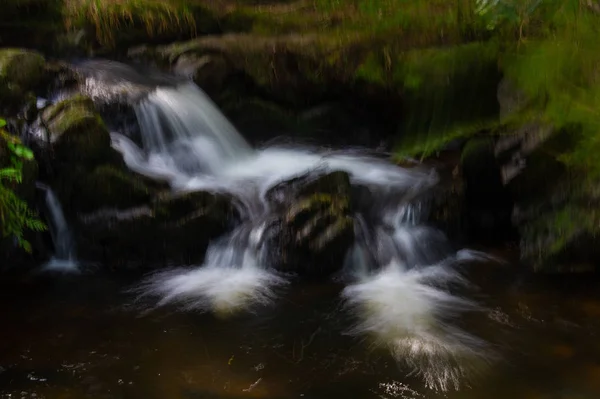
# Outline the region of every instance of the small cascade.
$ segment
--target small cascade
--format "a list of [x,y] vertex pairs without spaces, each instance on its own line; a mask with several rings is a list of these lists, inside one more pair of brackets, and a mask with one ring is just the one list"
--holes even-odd
[[55,252],[52,258],[42,267],[46,270],[69,272],[79,272],[78,265],[76,258],[75,245],[60,203],[52,189],[47,186],[38,183],[37,187],[45,192],[45,203],[49,217],[48,223],[51,236],[53,241]]
[[157,88],[134,105],[141,131],[141,147],[133,140],[116,132],[112,134],[113,147],[122,153],[125,161],[131,169],[150,177],[169,181],[174,191],[204,190],[229,193],[238,200],[244,220],[235,230],[210,246],[204,264],[150,275],[136,290],[140,298],[158,298],[151,307],[178,304],[183,310],[210,311],[224,315],[273,301],[277,287],[284,287],[288,277],[273,271],[271,256],[278,256],[276,251],[270,251],[265,226],[275,217],[268,195],[269,190],[281,183],[307,174],[343,171],[349,175],[351,184],[369,193],[365,199],[355,201],[355,244],[349,252],[340,277],[347,285],[341,297],[357,321],[350,333],[368,336],[377,344],[387,348],[398,361],[423,378],[430,388],[442,390],[456,388],[493,358],[485,343],[458,327],[456,322],[464,313],[480,310],[477,304],[455,293],[453,288],[468,289],[468,282],[460,275],[459,268],[463,262],[485,259],[484,255],[467,251],[454,252],[443,233],[425,225],[428,210],[423,200],[438,180],[435,172],[422,167],[402,168],[366,152],[345,150],[335,151],[296,146],[275,146],[253,149],[226,119],[202,91],[191,82]]
[[262,225],[256,226],[244,225],[211,245],[208,249],[206,263],[199,268],[169,270],[151,275],[136,290],[140,299],[146,296],[159,297],[158,307],[170,304],[179,305],[183,310],[212,311],[221,317],[250,309],[256,305],[267,305],[275,299],[274,288],[284,286],[287,282],[282,276],[266,267],[268,257],[261,236],[264,230]]
[[252,154],[251,148],[231,124],[219,111],[209,98],[196,86],[190,83],[173,88],[159,88],[135,106],[138,121],[143,132],[142,141],[150,163],[161,165],[165,168],[192,176],[199,173],[214,173],[234,161]]

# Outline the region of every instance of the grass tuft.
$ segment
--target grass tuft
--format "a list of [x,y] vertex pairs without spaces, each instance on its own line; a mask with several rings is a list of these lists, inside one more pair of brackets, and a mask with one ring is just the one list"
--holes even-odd
[[64,0],[64,16],[67,29],[82,26],[92,26],[95,31],[96,38],[100,44],[109,47],[114,46],[120,31],[124,28],[142,26],[150,37],[162,34],[186,31],[194,35],[196,30],[196,24],[192,8],[184,0]]

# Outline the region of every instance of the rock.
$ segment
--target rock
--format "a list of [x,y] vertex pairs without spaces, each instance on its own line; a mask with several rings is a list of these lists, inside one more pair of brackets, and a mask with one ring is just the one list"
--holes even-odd
[[495,157],[493,139],[487,137],[469,139],[462,151],[460,164],[465,184],[465,206],[467,210],[467,221],[469,225],[469,234],[473,237],[482,238],[505,239],[511,237],[513,233],[511,218],[513,206],[512,198],[502,181],[500,167]]
[[0,49],[0,79],[9,85],[15,85],[25,91],[30,91],[36,89],[43,79],[45,70],[45,60],[43,56],[37,52],[24,49]]
[[525,168],[527,156],[549,138],[553,131],[553,127],[536,120],[535,115],[528,115],[526,123],[519,114],[524,112],[531,101],[525,93],[513,82],[505,77],[498,86],[497,96],[500,109],[500,118],[506,125],[504,129],[506,132],[497,139],[494,150],[495,156],[500,164],[503,183],[507,184]]
[[182,58],[182,64],[189,64],[190,60],[197,65],[196,78],[201,85],[208,77],[221,76],[224,70],[231,74],[244,74],[261,90],[268,93],[276,99],[302,105],[309,98],[313,99],[325,95],[334,83],[352,76],[356,66],[349,67],[346,74],[329,67],[323,61],[340,50],[339,42],[327,35],[297,34],[266,36],[251,34],[226,34],[217,36],[207,36],[166,46],[159,46],[153,51],[132,50],[131,54],[153,56],[161,64],[176,65]]
[[437,165],[436,169],[440,175],[440,182],[425,194],[423,200],[428,205],[429,213],[427,221],[443,231],[446,235],[456,242],[460,241],[468,235],[466,219],[465,194],[464,180],[460,170],[460,166],[452,163],[447,165]]
[[183,194],[165,194],[149,205],[124,210],[106,209],[80,216],[78,225],[79,249],[80,256],[116,267],[159,267],[174,263],[181,265],[201,263],[210,241],[222,235],[234,225],[238,216],[230,196],[206,192],[196,192]]
[[105,207],[120,209],[126,209],[141,204],[150,202],[152,193],[148,186],[140,179],[133,175],[117,167],[110,165],[101,165],[93,170],[79,181],[74,182],[76,186],[75,198],[72,198],[72,202],[77,205],[78,210],[84,212],[88,212]]
[[193,79],[195,83],[203,89],[209,96],[213,97],[222,91],[225,86],[225,81],[232,72],[232,68],[224,57],[217,54],[210,54],[198,56],[193,55],[183,55],[178,58],[173,68],[174,72],[182,76]]
[[27,99],[27,94],[38,88],[44,78],[45,66],[45,61],[43,56],[37,52],[23,49],[0,49],[0,109],[5,115],[15,113],[23,106]]
[[556,131],[527,157],[527,166],[508,186],[515,201],[513,221],[520,233],[520,241],[521,257],[525,263],[531,265],[535,271],[555,273],[593,271],[600,260],[600,252],[598,243],[600,219],[600,181],[584,172],[571,167],[560,160],[561,156],[575,149],[582,138],[575,125]]
[[[281,229],[278,239],[281,257],[280,269],[287,271],[292,271],[311,276],[320,276],[329,274],[342,267],[343,260],[354,239],[354,221],[352,216],[351,197],[351,188],[348,174],[344,172],[333,172],[317,178],[309,182],[290,189],[295,191],[296,195],[290,198],[297,198],[284,209],[281,219]],[[292,187],[300,182],[301,178],[290,183]]]
[[70,166],[74,164],[92,166],[107,162],[114,161],[116,157],[115,152],[111,147],[110,135],[100,116],[96,111],[92,100],[88,97],[77,95],[73,97],[50,106],[44,111],[41,118],[48,131],[50,140],[56,161],[64,165]]

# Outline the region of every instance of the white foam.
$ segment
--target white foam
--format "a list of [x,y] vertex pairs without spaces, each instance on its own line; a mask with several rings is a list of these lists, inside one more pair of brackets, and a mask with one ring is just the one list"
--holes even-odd
[[450,324],[455,317],[465,311],[473,311],[479,309],[476,303],[447,292],[444,285],[465,283],[461,276],[444,264],[422,268],[407,269],[397,261],[393,261],[375,274],[366,274],[354,284],[347,287],[343,292],[343,297],[359,321],[349,333],[359,335],[369,335],[377,346],[388,347],[395,359],[409,369],[409,374],[416,374],[422,377],[429,388],[445,391],[452,388],[456,389],[482,371],[493,356],[483,341]]
[[274,298],[274,288],[285,284],[285,279],[270,270],[266,254],[262,222],[268,218],[270,210],[265,194],[276,184],[313,171],[346,171],[352,183],[366,186],[374,191],[372,208],[358,217],[357,242],[344,270],[353,283],[344,290],[343,297],[359,320],[351,333],[372,336],[377,344],[388,347],[395,358],[423,377],[429,387],[442,390],[458,387],[462,380],[470,378],[475,370],[481,370],[491,356],[483,342],[456,327],[454,322],[461,313],[478,309],[475,303],[450,293],[450,286],[467,283],[450,266],[457,261],[472,259],[473,253],[460,252],[452,256],[444,237],[439,231],[422,225],[427,210],[415,198],[437,182],[436,174],[420,168],[404,169],[383,160],[354,151],[330,151],[305,147],[270,147],[253,150],[201,90],[190,83],[176,88],[160,88],[137,106],[136,111],[142,131],[143,150],[128,139],[116,133],[112,135],[114,145],[123,155],[130,168],[151,177],[169,181],[174,190],[228,191],[248,207],[248,219],[229,236],[210,246],[205,264],[196,268],[167,271],[150,276],[140,288],[141,296],[158,297],[158,307],[174,303],[185,310],[210,311],[224,315],[270,303]]
[[171,304],[178,305],[184,310],[191,310],[204,312],[212,311],[216,314],[224,316],[233,314],[243,310],[251,310],[253,306],[259,305],[266,306],[275,299],[273,288],[284,285],[286,281],[275,273],[263,268],[256,264],[256,260],[252,254],[248,253],[244,257],[242,264],[223,264],[219,263],[207,265],[199,268],[170,270],[152,275],[137,289],[142,292],[142,296],[155,296],[159,298],[158,306],[163,306]]

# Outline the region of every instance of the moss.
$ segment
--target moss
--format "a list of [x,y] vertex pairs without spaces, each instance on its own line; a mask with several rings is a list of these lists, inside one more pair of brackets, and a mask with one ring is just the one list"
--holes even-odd
[[44,77],[45,67],[45,60],[39,53],[32,51],[21,49],[14,49],[0,49],[0,109],[4,109],[9,114],[16,113],[26,102],[30,91],[37,89]]
[[23,49],[0,49],[0,79],[6,82],[10,85],[14,84],[25,90],[34,90],[43,78],[45,64],[45,60],[43,56],[37,52]]
[[388,75],[389,81],[402,89],[402,93],[405,117],[399,126],[398,154],[411,156],[418,155],[427,156],[451,141],[463,137],[467,137],[483,130],[495,127],[498,123],[499,110],[496,95],[497,87],[501,77],[497,67],[498,44],[494,42],[477,42],[449,48],[431,49],[410,51],[398,58]]
[[44,122],[48,128],[56,155],[61,162],[65,164],[76,162],[91,165],[96,165],[114,159],[114,151],[111,147],[109,133],[101,118],[95,109],[92,100],[84,96],[76,96],[46,108],[43,116]]

